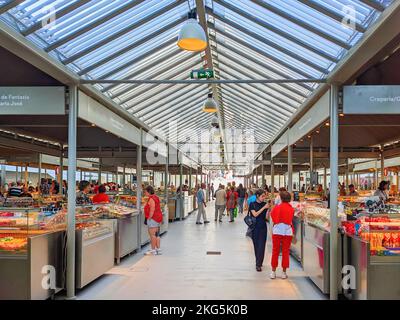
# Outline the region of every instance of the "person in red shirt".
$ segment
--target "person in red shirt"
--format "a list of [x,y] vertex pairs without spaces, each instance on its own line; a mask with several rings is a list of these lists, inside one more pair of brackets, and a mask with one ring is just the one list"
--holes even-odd
[[271,217],[273,229],[272,230],[272,254],[271,263],[272,271],[270,276],[271,280],[276,278],[276,271],[278,264],[279,255],[282,247],[282,268],[283,270],[282,279],[286,279],[287,277],[286,271],[289,266],[289,253],[293,235],[294,233],[293,222],[294,210],[290,203],[291,199],[290,193],[286,191],[280,192],[281,203],[273,208],[271,212]]
[[146,255],[161,255],[160,242],[160,227],[162,223],[163,216],[160,204],[160,200],[156,194],[155,196],[154,188],[151,186],[147,186],[144,192],[146,197],[148,197],[148,200],[144,207],[144,211],[146,220],[145,219],[147,225],[150,238],[151,245],[151,249],[144,254]]
[[226,204],[227,212],[231,213],[230,214],[230,221],[228,222],[234,222],[234,211],[237,206],[238,202],[238,194],[235,190],[235,188],[233,185],[228,192],[227,195],[227,202]]
[[100,193],[99,192],[99,190],[100,186],[98,182],[97,182],[93,188],[93,192],[96,194]]
[[110,201],[108,195],[104,192],[106,192],[106,188],[104,185],[100,185],[98,189],[98,194],[95,195],[92,200],[93,204],[104,203],[109,203]]

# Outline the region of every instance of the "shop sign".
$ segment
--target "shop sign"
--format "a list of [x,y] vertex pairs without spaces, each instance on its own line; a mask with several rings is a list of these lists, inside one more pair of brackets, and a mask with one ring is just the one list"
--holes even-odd
[[285,148],[288,146],[289,129],[278,139],[278,141],[273,144],[271,148],[271,157],[273,158]]
[[345,86],[343,89],[343,114],[400,114],[400,85],[382,85],[370,86],[366,85],[364,86]]
[[0,87],[0,115],[61,115],[65,114],[65,87]]
[[290,129],[289,136],[289,144],[291,145],[295,143],[310,132],[316,128],[329,117],[329,104],[330,90],[323,95],[305,115]]
[[198,69],[200,70],[195,70],[191,71],[190,76],[191,79],[205,79],[214,78],[214,73],[213,69]]

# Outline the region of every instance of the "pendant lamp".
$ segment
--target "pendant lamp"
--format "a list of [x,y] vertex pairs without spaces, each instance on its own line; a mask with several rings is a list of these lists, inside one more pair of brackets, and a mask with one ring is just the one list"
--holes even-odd
[[208,97],[203,106],[203,111],[208,113],[212,113],[217,112],[217,104],[213,97],[212,93],[211,93],[207,95],[209,96]]
[[207,46],[207,38],[206,34],[204,30],[198,22],[197,19],[196,11],[192,10],[188,15],[188,19],[183,25],[179,33],[177,45],[184,50],[197,52],[205,50]]

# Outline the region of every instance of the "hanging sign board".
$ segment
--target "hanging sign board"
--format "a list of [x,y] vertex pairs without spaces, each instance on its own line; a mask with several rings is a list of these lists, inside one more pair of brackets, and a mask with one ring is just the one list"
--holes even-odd
[[285,148],[286,148],[288,144],[288,140],[289,130],[287,130],[278,140],[277,142],[272,145],[271,150],[271,156],[274,157]]
[[360,86],[345,86],[343,89],[343,114],[400,114],[400,85],[378,85],[374,86],[370,85]]
[[329,104],[330,90],[323,95],[305,115],[290,129],[289,136],[289,144],[291,145],[295,143],[311,131],[318,127],[324,121],[329,118]]
[[61,115],[65,114],[65,87],[50,87],[46,86],[44,87],[0,87],[0,115]]
[[79,91],[79,100],[78,117],[105,130],[106,130],[113,134],[137,145],[140,145],[140,130],[136,127],[107,108],[90,97]]

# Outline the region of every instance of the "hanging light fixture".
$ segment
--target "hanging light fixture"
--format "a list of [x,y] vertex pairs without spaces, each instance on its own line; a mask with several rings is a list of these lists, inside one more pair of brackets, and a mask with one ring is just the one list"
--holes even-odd
[[207,42],[207,38],[206,34],[204,30],[198,22],[197,17],[196,10],[194,9],[189,12],[188,16],[188,20],[183,24],[179,33],[177,45],[183,50],[199,52],[205,50],[208,44]]
[[212,113],[217,112],[217,104],[213,97],[212,93],[210,93],[209,92],[208,97],[203,106],[203,112]]

